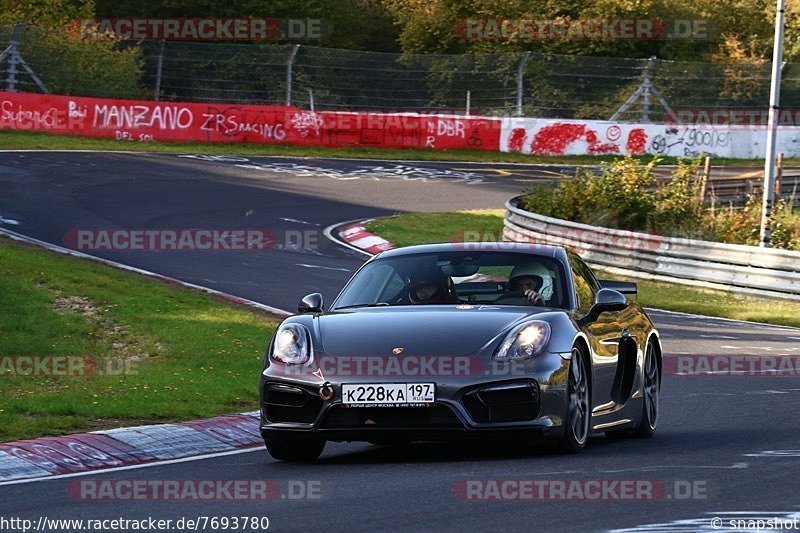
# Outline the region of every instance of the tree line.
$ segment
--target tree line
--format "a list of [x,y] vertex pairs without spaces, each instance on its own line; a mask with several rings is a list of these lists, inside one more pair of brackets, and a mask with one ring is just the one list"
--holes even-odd
[[[723,2],[698,2],[694,0],[339,0],[328,2],[317,0],[236,0],[221,2],[208,0],[0,0],[0,25],[20,21],[49,28],[63,27],[71,20],[85,18],[161,18],[322,18],[332,25],[333,31],[320,40],[309,44],[343,49],[413,53],[483,53],[529,51],[547,53],[615,57],[656,57],[670,60],[728,62],[768,60],[771,54],[775,5],[774,0],[727,0]],[[543,22],[552,25],[575,25],[577,21],[602,20],[664,20],[668,30],[675,24],[699,23],[702,31],[680,38],[589,38],[580,35],[564,38],[533,38],[508,26],[499,38],[486,26],[466,39],[463,30],[466,21],[495,21],[504,19]],[[800,55],[800,0],[788,0],[785,56],[788,61],[798,61]]]

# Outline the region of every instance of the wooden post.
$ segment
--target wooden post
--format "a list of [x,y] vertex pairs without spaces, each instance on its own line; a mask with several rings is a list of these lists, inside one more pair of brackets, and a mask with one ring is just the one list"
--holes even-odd
[[777,154],[776,173],[776,177],[774,193],[774,202],[777,203],[781,198],[782,177],[783,165],[784,154],[782,152]]
[[716,223],[716,202],[717,200],[713,185],[712,183],[711,185],[711,201],[710,210],[711,216],[713,223]]
[[705,161],[703,174],[701,178],[700,195],[700,199],[702,203],[705,198],[707,186],[708,182],[710,178],[711,160],[711,156],[706,156]]

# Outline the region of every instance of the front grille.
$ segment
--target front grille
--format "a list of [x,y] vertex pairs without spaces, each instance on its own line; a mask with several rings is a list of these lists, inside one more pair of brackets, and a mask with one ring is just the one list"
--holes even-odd
[[524,382],[484,387],[470,392],[464,395],[462,402],[469,414],[477,423],[494,423],[527,421],[537,419],[539,411],[539,400],[538,387],[535,382]]
[[453,411],[448,406],[435,404],[429,407],[376,407],[372,408],[336,406],[332,407],[321,423],[320,427],[328,429],[358,429],[373,428],[378,429],[411,428],[455,428],[463,426]]
[[293,386],[273,383],[269,383],[265,385],[264,398],[264,407],[265,415],[268,421],[274,423],[286,422],[291,423],[314,423],[322,407],[323,402],[317,393],[304,388]]

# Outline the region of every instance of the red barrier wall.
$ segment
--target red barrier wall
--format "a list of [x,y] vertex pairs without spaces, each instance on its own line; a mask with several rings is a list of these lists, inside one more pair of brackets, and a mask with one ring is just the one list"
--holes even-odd
[[392,148],[469,149],[499,150],[501,123],[499,119],[436,115],[322,112],[315,113],[291,107],[159,102],[0,92],[0,129],[35,131],[114,139],[124,142],[238,142],[319,146],[370,146]]

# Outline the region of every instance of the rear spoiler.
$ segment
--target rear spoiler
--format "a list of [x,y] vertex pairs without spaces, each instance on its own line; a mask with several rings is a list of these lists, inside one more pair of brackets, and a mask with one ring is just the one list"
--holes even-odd
[[637,288],[637,284],[633,282],[618,281],[610,280],[599,280],[600,287],[615,290],[623,294],[637,294],[638,290]]

